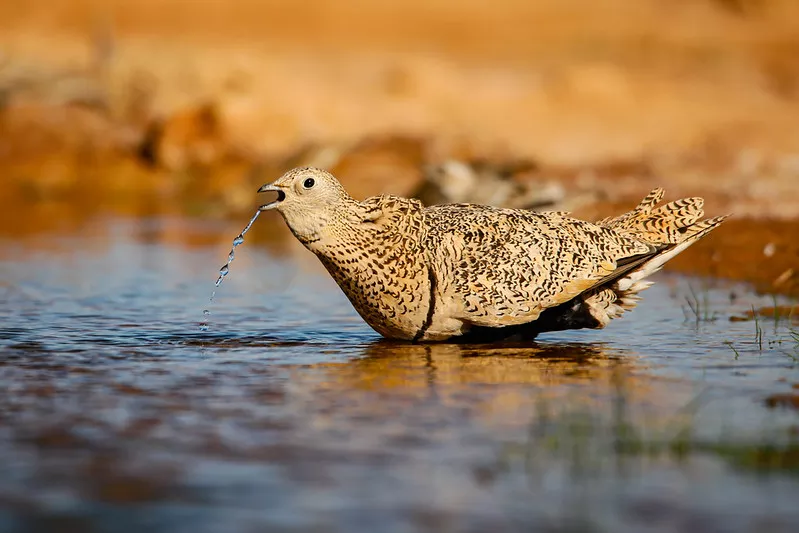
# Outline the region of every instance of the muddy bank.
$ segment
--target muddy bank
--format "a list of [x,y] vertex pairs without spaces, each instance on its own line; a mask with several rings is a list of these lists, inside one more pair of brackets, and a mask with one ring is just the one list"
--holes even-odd
[[705,242],[700,242],[687,252],[670,262],[669,268],[676,271],[713,277],[750,281],[759,291],[799,295],[799,221],[786,221],[739,219],[732,218],[721,227]]

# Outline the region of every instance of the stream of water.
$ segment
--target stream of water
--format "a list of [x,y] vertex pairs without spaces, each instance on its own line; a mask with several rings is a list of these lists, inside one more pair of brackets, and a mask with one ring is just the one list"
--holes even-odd
[[[244,237],[250,229],[259,216],[261,211],[257,209],[255,213],[241,232],[234,238],[230,252],[229,252],[226,264],[220,268],[217,280],[215,282],[215,287],[219,288],[230,271],[230,267],[235,257],[235,248],[244,243]],[[203,314],[206,319],[199,323],[199,327],[200,331],[208,331],[209,327],[208,318],[210,315],[210,309],[207,308],[203,310]],[[216,294],[216,289],[214,289],[209,299],[209,308],[213,303]]]

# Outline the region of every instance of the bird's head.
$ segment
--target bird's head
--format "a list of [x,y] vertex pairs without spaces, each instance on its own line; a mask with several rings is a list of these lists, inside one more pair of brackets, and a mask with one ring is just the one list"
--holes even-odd
[[336,220],[347,203],[353,201],[335,177],[321,169],[306,167],[291,170],[273,182],[262,186],[258,191],[260,193],[273,191],[277,193],[277,199],[260,207],[260,211],[275,209],[282,215],[292,232],[303,242],[321,238],[325,227]]

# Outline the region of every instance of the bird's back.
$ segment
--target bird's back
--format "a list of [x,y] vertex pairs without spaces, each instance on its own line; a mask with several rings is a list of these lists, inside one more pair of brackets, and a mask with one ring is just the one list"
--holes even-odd
[[473,325],[498,327],[529,322],[536,319],[541,311],[578,295],[615,271],[618,259],[652,253],[652,246],[620,234],[612,229],[571,218],[561,213],[542,213],[468,205],[449,205],[428,208],[425,213],[427,222],[426,249],[437,276],[442,298],[455,315]]
[[[656,209],[663,192],[656,189],[636,209],[622,216],[594,223],[574,219],[563,213],[539,213],[465,204],[428,207],[424,212],[426,227],[425,247],[437,279],[440,316],[439,324],[446,329],[453,329],[453,320],[462,322],[460,334],[476,329],[497,329],[515,330],[542,317],[557,323],[552,329],[566,329],[570,327],[600,327],[636,304],[636,293],[650,284],[641,280],[661,267],[665,262],[717,226],[724,218],[702,221],[701,199],[680,200]],[[438,331],[433,323],[429,337],[443,336],[447,331]],[[528,329],[537,333],[545,325],[541,323]],[[577,314],[566,321],[562,315],[567,312]]]

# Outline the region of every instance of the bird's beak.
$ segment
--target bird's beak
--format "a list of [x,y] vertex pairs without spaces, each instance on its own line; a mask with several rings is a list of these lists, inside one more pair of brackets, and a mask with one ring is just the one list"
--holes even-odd
[[265,204],[259,207],[259,211],[263,211],[273,209],[277,207],[286,197],[285,193],[280,186],[278,186],[273,183],[271,184],[266,184],[260,187],[257,192],[259,193],[270,192],[272,191],[277,192],[277,199],[271,203]]

